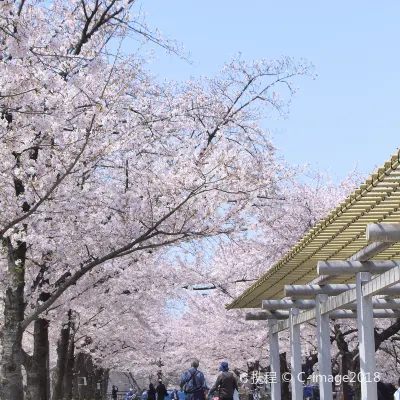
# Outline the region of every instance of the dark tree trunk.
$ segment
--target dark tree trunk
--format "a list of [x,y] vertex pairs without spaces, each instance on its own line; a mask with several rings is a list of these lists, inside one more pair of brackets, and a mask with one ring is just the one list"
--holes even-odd
[[[348,400],[350,395],[349,393],[350,389],[349,383],[343,381],[343,376],[348,376],[350,370],[358,376],[360,365],[359,366],[358,348],[350,352],[349,349],[348,343],[345,339],[346,332],[344,333],[342,332],[340,324],[334,324],[334,339],[336,341],[340,355],[339,358],[339,374],[342,376],[341,383],[342,400]],[[353,388],[357,394],[360,390],[360,385],[356,381]]]
[[132,373],[133,372],[129,372],[129,378],[131,383],[132,381],[132,388],[136,388],[138,392],[139,393],[143,392],[142,391]]
[[63,400],[71,400],[73,391],[74,369],[75,345],[74,341],[75,337],[74,332],[73,322],[71,322],[71,328],[69,338],[69,343],[65,371],[63,383]]
[[[290,400],[289,383],[287,380],[283,380],[282,377],[284,373],[288,374],[289,370],[287,363],[286,352],[280,354],[280,359],[281,379],[281,399],[284,400]],[[288,376],[287,374],[286,377]]]
[[8,272],[12,281],[5,291],[4,306],[4,326],[2,330],[2,352],[1,371],[0,398],[3,400],[23,400],[22,358],[22,334],[21,323],[24,317],[24,298],[25,268],[26,242],[18,242],[16,247],[14,248],[9,238],[5,238],[3,243],[7,247],[8,259]]
[[52,400],[62,400],[62,387],[65,373],[66,363],[68,353],[69,335],[69,324],[61,329],[60,337],[57,343],[57,364],[54,372],[53,383],[53,389]]
[[306,381],[309,377],[309,376],[313,374],[313,369],[314,365],[318,362],[318,354],[316,353],[309,355],[306,360],[305,363],[302,364],[302,372],[304,381]]
[[53,387],[52,400],[63,400],[64,396],[64,388],[66,384],[66,378],[68,363],[70,349],[70,345],[72,330],[72,313],[71,309],[68,313],[68,322],[64,324],[61,330],[60,337],[57,344],[57,364],[54,372],[53,381]]
[[347,380],[342,378],[348,376],[349,371],[347,361],[348,355],[347,351],[346,353],[340,355],[339,358],[339,374],[341,377],[341,399],[339,400],[350,400],[349,388],[349,384]]
[[[21,326],[24,319],[25,304],[24,299],[25,273],[25,264],[27,248],[25,241],[18,240],[14,244],[9,236],[2,236],[1,238],[3,245],[7,250],[8,276],[9,282],[5,290],[4,301],[4,325],[2,329],[1,336],[2,350],[1,365],[0,400],[20,400],[24,398],[22,370],[22,363],[24,355],[22,347],[22,340],[23,330]],[[14,187],[17,204],[22,199],[25,191],[23,182],[19,178],[14,177]],[[10,230],[12,234],[25,234],[27,229],[27,225],[21,223],[13,226]],[[14,151],[12,153],[15,159],[15,168],[21,168],[20,159],[21,153]],[[27,212],[31,209],[27,201],[23,201],[20,211]],[[28,156],[32,160],[37,160],[37,151],[33,149]],[[12,120],[12,114],[7,114],[9,119],[9,124]]]
[[98,382],[100,383],[100,388],[99,399],[104,399],[107,397],[107,393],[109,381],[109,369],[105,369],[101,368],[97,370],[99,370],[99,378]]
[[48,321],[44,319],[37,319],[34,324],[34,352],[32,356],[26,356],[23,358],[29,357],[28,363],[25,360],[24,364],[27,374],[27,399],[36,400],[48,400],[49,396],[48,389],[48,357],[49,353],[48,332]]

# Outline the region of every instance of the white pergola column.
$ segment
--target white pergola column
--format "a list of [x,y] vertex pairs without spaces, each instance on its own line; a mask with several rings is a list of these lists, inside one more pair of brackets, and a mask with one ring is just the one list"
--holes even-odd
[[329,313],[323,314],[321,312],[321,304],[328,300],[328,296],[326,294],[316,295],[316,313],[317,335],[318,354],[319,380],[320,398],[326,400],[333,400],[332,387],[332,382],[329,382],[329,378],[332,374],[331,365],[331,353],[330,330],[330,320]]
[[377,400],[377,384],[374,380],[376,369],[374,330],[372,295],[363,296],[362,289],[363,283],[367,282],[371,280],[371,273],[367,272],[361,272],[356,274],[357,306],[357,319],[358,327],[359,349],[361,381],[361,400]]
[[270,361],[271,383],[271,400],[281,400],[281,382],[280,361],[279,340],[278,333],[272,333],[272,326],[277,323],[277,319],[269,319],[268,323],[269,325],[269,334],[270,356]]
[[301,352],[300,329],[300,325],[294,325],[293,320],[293,316],[298,315],[300,310],[296,308],[292,308],[289,315],[290,323],[290,341],[291,363],[291,378],[292,400],[303,400],[303,385],[301,380],[299,379],[302,371],[301,366]]

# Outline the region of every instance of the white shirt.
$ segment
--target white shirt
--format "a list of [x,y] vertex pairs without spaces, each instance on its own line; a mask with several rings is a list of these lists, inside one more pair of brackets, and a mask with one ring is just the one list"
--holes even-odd
[[400,388],[395,392],[394,396],[394,400],[400,400]]

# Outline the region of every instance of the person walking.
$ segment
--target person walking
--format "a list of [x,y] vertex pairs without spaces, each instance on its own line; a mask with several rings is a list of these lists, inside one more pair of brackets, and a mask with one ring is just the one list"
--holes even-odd
[[170,399],[173,400],[179,400],[179,397],[178,392],[176,388],[174,388],[172,394],[171,392]]
[[181,380],[180,385],[181,391],[184,391],[186,395],[186,400],[205,400],[205,391],[208,390],[205,379],[204,374],[198,370],[199,364],[199,360],[195,359],[192,363],[190,369],[185,372]]
[[156,400],[156,390],[153,384],[154,383],[150,383],[149,385],[148,394],[148,400]]
[[215,383],[211,389],[210,388],[209,394],[212,395],[217,391],[217,395],[220,400],[233,400],[234,395],[234,391],[237,390],[238,392],[238,386],[237,381],[233,373],[229,371],[229,367],[227,362],[222,362],[219,369],[220,372]]
[[117,400],[118,388],[118,386],[117,388],[114,384],[112,387],[111,396],[112,400]]
[[168,397],[168,393],[166,388],[161,379],[159,379],[159,381],[158,385],[156,389],[157,396],[157,400],[164,400],[165,397]]

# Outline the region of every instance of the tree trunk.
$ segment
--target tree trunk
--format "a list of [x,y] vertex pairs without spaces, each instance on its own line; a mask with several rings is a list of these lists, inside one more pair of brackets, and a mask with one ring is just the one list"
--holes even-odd
[[287,380],[282,379],[283,374],[287,373],[286,374],[286,378],[288,376],[287,374],[289,371],[288,364],[287,366],[287,361],[286,352],[280,354],[281,384],[281,399],[284,400],[290,400],[289,383]]
[[342,377],[347,377],[349,373],[347,361],[348,353],[344,353],[339,356],[339,374],[341,377],[341,399],[339,400],[350,400],[349,388],[349,384],[347,380]]
[[4,326],[2,330],[2,348],[0,398],[3,400],[23,400],[22,356],[22,334],[21,323],[24,317],[24,291],[26,242],[18,242],[16,248],[13,247],[10,238],[5,238],[3,242],[7,248],[8,262],[8,271],[11,281],[5,292],[4,305]]
[[62,400],[64,395],[63,391],[63,387],[65,383],[65,378],[69,354],[71,331],[71,320],[72,314],[71,309],[68,313],[68,322],[64,324],[61,330],[60,337],[57,343],[57,363],[53,379],[53,389],[52,400]]
[[102,369],[101,389],[101,399],[105,399],[107,395],[109,382],[109,374],[110,370],[108,369]]
[[48,400],[49,395],[48,390],[48,356],[49,352],[48,333],[48,321],[44,319],[37,319],[34,324],[34,352],[28,364],[24,363],[27,374],[27,398],[34,400]]
[[69,338],[69,343],[66,364],[65,373],[63,383],[63,400],[71,400],[72,398],[73,389],[74,369],[75,347],[74,339],[75,339],[74,335],[74,331],[73,322],[71,322],[71,328]]

